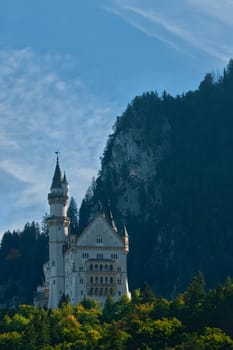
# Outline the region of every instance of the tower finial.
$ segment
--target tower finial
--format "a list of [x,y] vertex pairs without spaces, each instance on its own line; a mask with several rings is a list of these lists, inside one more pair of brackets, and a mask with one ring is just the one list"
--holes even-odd
[[57,151],[55,151],[56,156],[57,154],[57,163],[59,161],[59,157],[60,151],[58,149]]
[[58,156],[60,152],[58,150],[54,153],[57,155],[57,162],[53,178],[51,188],[49,189],[60,188],[61,188],[62,184],[63,177],[62,176],[60,167],[59,162],[59,156]]

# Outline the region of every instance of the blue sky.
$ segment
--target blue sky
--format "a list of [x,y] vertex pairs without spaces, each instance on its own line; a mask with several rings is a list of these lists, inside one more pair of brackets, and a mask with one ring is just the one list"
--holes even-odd
[[97,174],[100,164],[99,160],[108,136],[111,132],[116,116],[121,115],[129,102],[137,95],[149,90],[156,90],[160,93],[165,89],[174,95],[197,88],[205,73],[211,71],[220,74],[232,55],[233,45],[233,0],[174,0],[65,0],[0,0],[0,170],[1,192],[0,234],[9,229],[21,229],[26,222],[34,220],[40,222],[44,214],[48,211],[47,196],[55,166],[55,149],[61,150],[60,161],[62,169],[66,171],[70,186],[71,195],[75,197],[79,206],[92,177]]

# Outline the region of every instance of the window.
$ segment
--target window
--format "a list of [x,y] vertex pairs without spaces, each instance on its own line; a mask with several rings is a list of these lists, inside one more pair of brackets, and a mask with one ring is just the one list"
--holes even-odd
[[118,285],[121,285],[121,279],[119,277],[117,281]]
[[102,263],[99,267],[100,271],[103,271],[103,266]]
[[85,252],[86,253],[82,253],[82,258],[84,259],[88,259],[89,255],[89,254]]
[[80,294],[83,295],[83,291],[81,289]]
[[56,280],[54,280],[53,282],[54,286],[56,284]]
[[84,280],[83,278],[80,278],[80,284],[83,284]]
[[93,265],[91,263],[90,267],[90,271],[93,271]]
[[103,258],[103,253],[97,253],[97,258],[98,260],[102,260]]
[[93,284],[93,277],[90,277],[90,283]]
[[101,235],[97,235],[96,240],[97,245],[98,244],[103,243],[103,240]]
[[103,277],[100,277],[100,284],[103,284]]
[[113,278],[111,276],[110,278],[110,284],[114,283],[113,282]]
[[110,265],[110,271],[113,271],[113,265]]
[[111,259],[115,260],[119,258],[118,257],[117,253],[112,253],[111,255]]
[[121,272],[121,267],[117,267],[117,272]]
[[98,271],[98,266],[99,265],[95,264],[95,271]]
[[105,277],[105,283],[108,283],[108,277]]
[[95,283],[98,284],[98,277],[95,277]]
[[120,292],[119,290],[118,295],[121,296],[121,291]]
[[83,266],[81,264],[79,267],[79,271],[83,271]]

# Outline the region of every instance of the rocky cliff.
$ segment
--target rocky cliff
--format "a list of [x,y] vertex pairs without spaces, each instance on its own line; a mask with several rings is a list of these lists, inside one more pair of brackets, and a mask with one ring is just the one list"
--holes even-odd
[[183,290],[196,272],[200,270],[205,274],[208,286],[212,286],[224,280],[227,275],[233,275],[233,121],[233,64],[231,60],[224,74],[216,80],[208,73],[197,90],[175,98],[165,93],[160,97],[153,92],[137,97],[128,106],[122,116],[117,118],[114,128],[114,133],[110,135],[103,155],[101,169],[97,178],[89,188],[80,208],[80,227],[85,226],[96,210],[98,201],[105,205],[110,198],[113,213],[119,227],[126,223],[130,237],[129,270],[130,288],[140,287],[146,279],[157,293],[171,296],[177,291]]

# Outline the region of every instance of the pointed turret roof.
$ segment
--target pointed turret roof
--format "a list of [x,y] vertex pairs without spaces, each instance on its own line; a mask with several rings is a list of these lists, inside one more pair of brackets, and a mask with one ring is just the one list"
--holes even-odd
[[110,205],[110,200],[108,200],[106,215],[106,218],[111,226],[116,232],[117,230],[117,228],[115,223],[113,217]]
[[126,227],[126,226],[124,223],[123,229],[123,233],[125,237],[128,237],[128,233]]
[[64,184],[68,184],[67,177],[66,179],[66,174],[64,171],[64,176],[62,182]]
[[51,188],[50,188],[51,190],[57,188],[61,188],[62,186],[62,175],[59,163],[59,159],[57,155],[57,161],[55,170],[52,182]]

